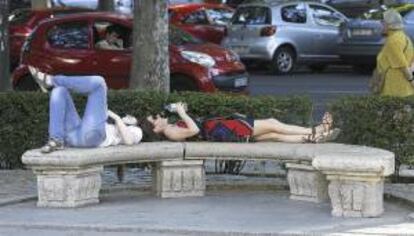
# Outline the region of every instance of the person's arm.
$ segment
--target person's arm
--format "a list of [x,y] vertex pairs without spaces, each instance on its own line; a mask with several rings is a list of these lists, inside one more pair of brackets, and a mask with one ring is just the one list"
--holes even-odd
[[195,122],[186,112],[184,108],[184,104],[182,103],[178,103],[177,106],[177,113],[180,117],[185,123],[186,127],[169,126],[164,130],[164,134],[168,139],[176,141],[180,141],[192,137],[200,132],[200,130]]
[[122,120],[120,116],[109,110],[108,111],[108,116],[114,120],[115,121],[115,125],[118,130],[122,140],[125,145],[133,145],[133,139],[132,134],[128,131],[127,127]]

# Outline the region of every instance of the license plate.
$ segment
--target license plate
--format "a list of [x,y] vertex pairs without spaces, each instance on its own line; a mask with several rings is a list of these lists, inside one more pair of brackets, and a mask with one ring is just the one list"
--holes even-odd
[[237,87],[242,87],[247,86],[247,78],[245,77],[241,78],[239,78],[235,79],[234,86]]
[[235,46],[231,48],[235,53],[240,54],[247,54],[249,51],[249,47],[245,46]]
[[352,35],[355,36],[371,36],[373,35],[373,31],[370,29],[356,29],[352,30]]

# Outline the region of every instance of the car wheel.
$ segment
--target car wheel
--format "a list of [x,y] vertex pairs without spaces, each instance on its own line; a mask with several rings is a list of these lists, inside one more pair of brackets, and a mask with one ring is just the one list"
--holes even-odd
[[362,74],[372,74],[372,73],[375,68],[375,66],[373,65],[354,65],[353,67],[354,71],[355,71]]
[[289,73],[293,70],[295,62],[296,57],[294,52],[291,48],[287,47],[278,48],[274,55],[272,62],[271,71],[276,74],[287,74]]
[[30,75],[27,75],[20,79],[15,87],[15,90],[18,91],[40,91],[40,89],[38,85]]
[[308,66],[311,71],[315,73],[319,73],[324,71],[325,70],[327,66],[323,64],[313,64]]
[[199,91],[198,87],[197,87],[196,83],[194,83],[190,77],[183,75],[172,75],[170,79],[170,90],[171,92],[180,91]]

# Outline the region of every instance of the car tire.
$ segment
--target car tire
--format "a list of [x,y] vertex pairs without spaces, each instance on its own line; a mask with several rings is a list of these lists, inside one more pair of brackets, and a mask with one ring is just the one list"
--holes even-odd
[[354,65],[353,68],[355,72],[366,75],[371,74],[372,74],[372,73],[375,68],[375,66],[373,65]]
[[195,82],[189,77],[184,75],[172,75],[170,79],[170,90],[171,92],[188,91],[199,91],[199,89]]
[[282,47],[278,49],[277,49],[275,53],[272,61],[271,70],[272,73],[281,75],[282,74],[287,74],[291,72],[294,69],[296,57],[295,52],[289,47]]
[[312,72],[316,73],[320,73],[324,71],[326,69],[327,65],[321,64],[311,64],[313,65],[309,65],[308,67]]
[[25,76],[19,80],[14,89],[17,91],[40,91],[40,89],[38,85],[30,75],[27,75]]

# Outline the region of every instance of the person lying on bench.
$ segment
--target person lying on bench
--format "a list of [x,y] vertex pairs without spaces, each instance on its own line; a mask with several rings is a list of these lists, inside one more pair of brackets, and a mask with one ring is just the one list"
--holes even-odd
[[[142,130],[136,124],[136,119],[130,116],[121,119],[118,115],[108,109],[107,104],[107,87],[104,79],[100,76],[68,76],[58,75],[54,76],[43,73],[30,65],[29,69],[36,82],[44,89],[51,89],[49,108],[49,141],[41,148],[41,152],[46,153],[64,149],[64,146],[88,148],[99,147],[104,147],[122,144],[131,145],[139,143],[142,138]],[[87,101],[83,116],[84,117],[80,118],[71,96],[70,91],[83,94],[87,96]],[[114,124],[107,123],[108,115],[114,122]]]
[[339,129],[333,129],[333,119],[330,113],[325,113],[321,124],[313,128],[304,127],[282,123],[278,120],[274,118],[264,119],[254,119],[238,114],[233,115],[229,117],[223,117],[201,118],[196,121],[189,116],[186,111],[186,105],[182,103],[175,103],[176,108],[175,111],[179,116],[181,120],[173,124],[169,123],[167,118],[165,118],[160,115],[150,116],[143,120],[140,124],[145,136],[155,139],[165,139],[173,141],[181,141],[196,136],[200,134],[201,138],[206,141],[248,141],[253,138],[256,141],[276,141],[293,143],[310,142],[315,143],[332,141],[337,137],[340,131]]

